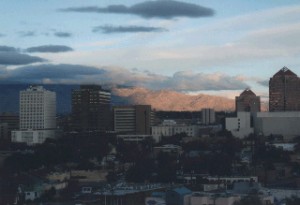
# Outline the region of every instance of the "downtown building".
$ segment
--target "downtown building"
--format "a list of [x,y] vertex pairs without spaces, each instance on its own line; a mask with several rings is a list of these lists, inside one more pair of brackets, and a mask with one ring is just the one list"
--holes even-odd
[[117,106],[113,107],[114,127],[114,131],[121,134],[147,135],[151,135],[151,127],[153,120],[153,114],[150,105],[129,105],[125,106]]
[[232,133],[234,137],[242,138],[246,137],[250,134],[254,132],[254,116],[256,116],[256,113],[260,112],[261,108],[260,97],[256,95],[253,91],[249,89],[245,89],[240,95],[235,97],[236,113],[236,117],[227,118],[225,119],[226,129]]
[[102,87],[98,85],[81,85],[79,89],[72,90],[72,124],[73,130],[80,131],[106,131],[111,130],[111,94],[109,91],[102,89]]
[[11,134],[11,142],[19,142],[29,144],[27,145],[39,144],[43,143],[47,138],[55,138],[56,132],[56,93],[49,91],[45,89],[41,86],[30,86],[29,88],[23,91],[20,91],[20,103],[19,112],[20,126],[19,130],[14,130]]
[[240,138],[246,137],[252,133],[265,136],[275,135],[279,135],[283,136],[283,139],[288,141],[299,135],[300,131],[300,78],[288,68],[284,67],[272,76],[269,82],[269,112],[257,112],[251,113],[251,108],[249,111],[245,110],[241,112],[237,111],[237,118],[226,118],[226,129],[232,132],[233,135]]
[[269,81],[269,110],[270,112],[285,111],[300,111],[300,78],[293,72],[286,67],[284,67],[278,71]]
[[214,109],[208,108],[203,109],[201,110],[202,120],[202,124],[208,125],[210,124],[214,124],[216,122],[215,117],[215,113]]
[[251,114],[262,111],[261,110],[260,96],[256,96],[256,95],[253,91],[249,89],[245,89],[240,95],[235,97],[236,112],[250,112]]

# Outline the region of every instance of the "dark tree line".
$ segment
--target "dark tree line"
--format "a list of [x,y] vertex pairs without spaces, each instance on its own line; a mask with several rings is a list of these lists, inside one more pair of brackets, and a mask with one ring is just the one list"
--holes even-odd
[[24,151],[15,153],[4,161],[4,166],[5,171],[12,173],[24,172],[40,168],[46,168],[50,169],[57,165],[64,165],[67,163],[72,162],[78,164],[79,168],[89,168],[89,166],[93,166],[89,162],[90,159],[95,158],[101,161],[104,156],[110,151],[109,143],[113,140],[106,136],[95,136],[73,135],[68,135],[58,139],[48,139],[45,143],[32,147],[28,147],[31,151]]

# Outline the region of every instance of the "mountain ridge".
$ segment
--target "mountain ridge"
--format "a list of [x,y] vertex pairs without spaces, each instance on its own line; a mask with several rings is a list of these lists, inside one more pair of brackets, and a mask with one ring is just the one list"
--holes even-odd
[[161,90],[155,91],[140,87],[135,87],[133,88],[112,88],[112,93],[117,96],[124,98],[129,104],[150,104],[153,108],[157,110],[168,111],[198,111],[204,108],[211,108],[217,111],[233,111],[235,108],[235,103],[233,99],[218,96],[202,94],[195,95],[191,95],[178,92],[170,90]]

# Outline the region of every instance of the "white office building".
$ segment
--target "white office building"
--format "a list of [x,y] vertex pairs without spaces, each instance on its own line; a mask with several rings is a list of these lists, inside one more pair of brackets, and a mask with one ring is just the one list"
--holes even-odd
[[20,92],[20,111],[19,109],[20,117],[20,130],[12,131],[12,142],[23,142],[29,145],[40,143],[42,143],[48,138],[54,138],[56,130],[56,96],[55,92],[48,91],[41,86],[30,86],[28,89]]
[[251,113],[249,112],[237,112],[237,117],[227,118],[226,119],[226,130],[231,131],[232,135],[238,138],[244,138],[248,136],[250,134],[254,132],[254,130],[253,126],[251,122]]

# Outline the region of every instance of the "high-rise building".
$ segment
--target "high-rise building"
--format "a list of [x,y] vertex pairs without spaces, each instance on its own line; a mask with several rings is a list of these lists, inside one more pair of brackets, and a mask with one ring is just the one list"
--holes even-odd
[[81,85],[80,88],[72,91],[72,115],[73,129],[80,131],[101,131],[110,130],[112,126],[111,125],[112,118],[110,108],[111,98],[111,94],[109,91],[102,89],[102,87],[98,85]]
[[113,108],[114,118],[114,131],[121,133],[132,134],[151,134],[150,129],[151,129],[152,119],[152,115],[151,106],[149,105],[132,105],[127,106],[117,106]]
[[206,124],[206,125],[215,123],[215,113],[214,109],[206,108],[204,109],[202,109],[202,124]]
[[28,89],[20,92],[20,107],[19,111],[20,119],[20,130],[12,131],[12,142],[24,142],[30,145],[31,144],[42,143],[48,138],[54,138],[56,130],[56,96],[55,92],[48,91],[41,86],[30,86]]
[[300,111],[300,78],[294,73],[286,67],[284,67],[276,73],[271,79],[270,77],[269,86],[269,109],[271,112],[278,111]]
[[257,95],[249,89],[245,89],[240,95],[241,96],[236,96],[235,100],[236,106],[236,112],[249,112],[253,114],[253,113],[260,112],[261,109],[260,98],[259,96],[255,96]]

